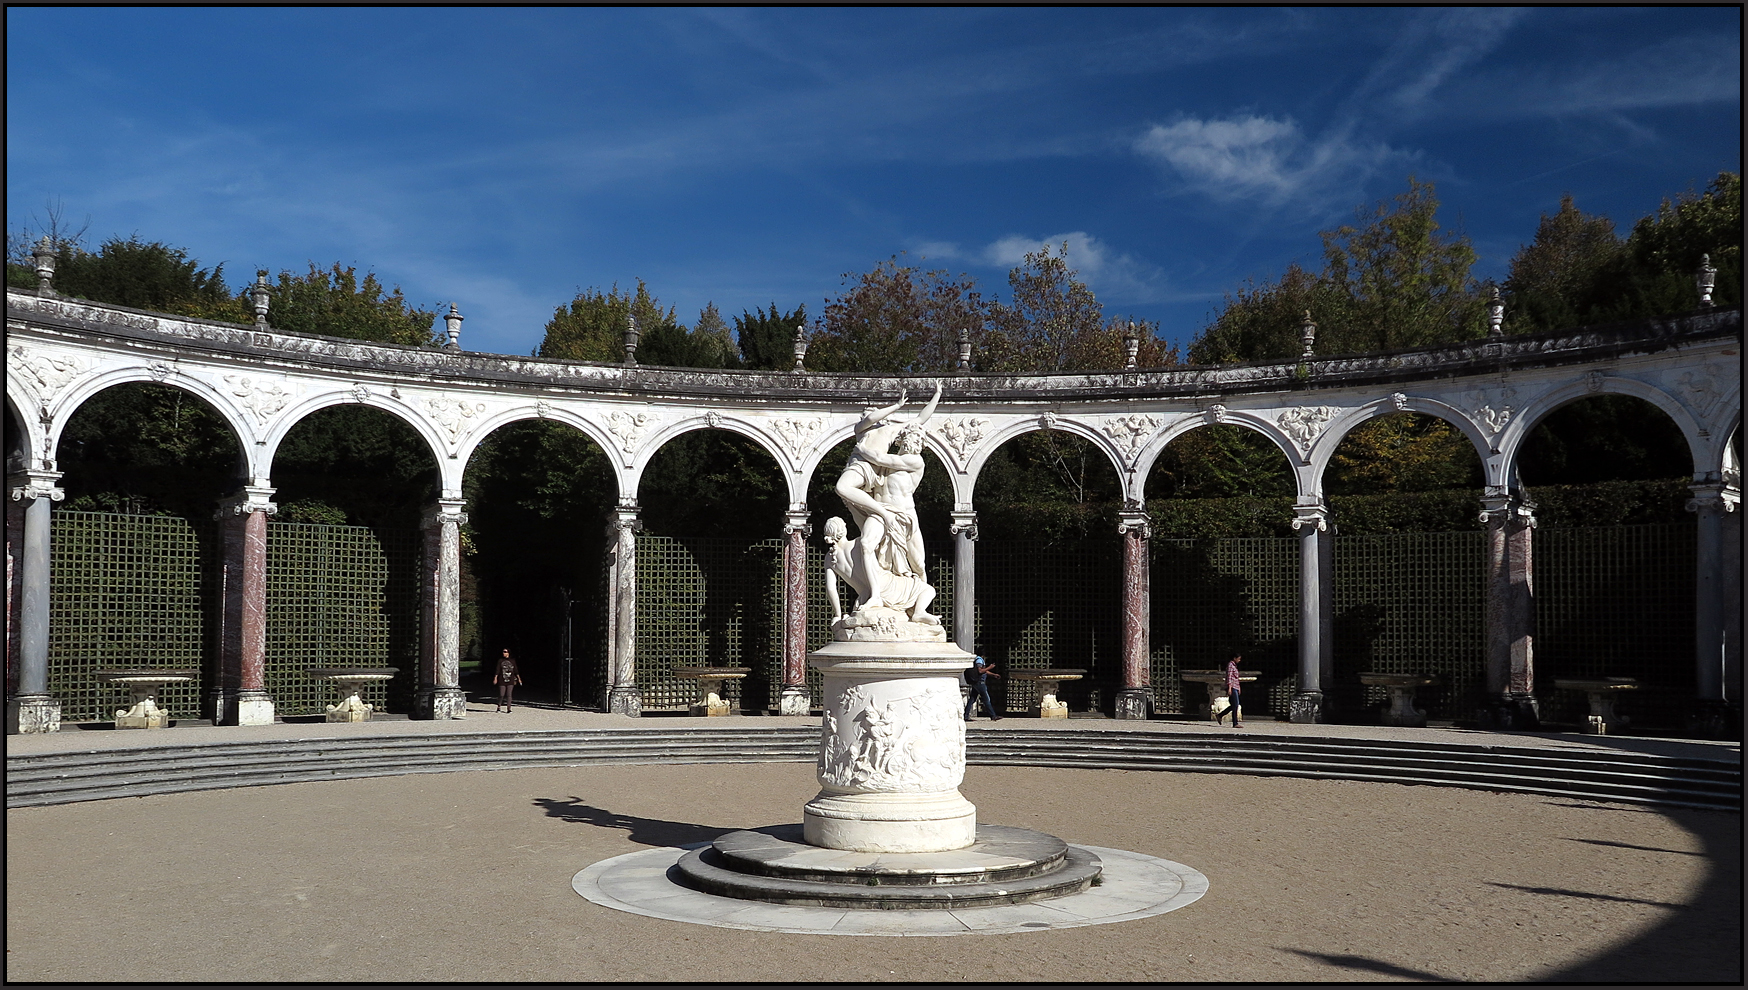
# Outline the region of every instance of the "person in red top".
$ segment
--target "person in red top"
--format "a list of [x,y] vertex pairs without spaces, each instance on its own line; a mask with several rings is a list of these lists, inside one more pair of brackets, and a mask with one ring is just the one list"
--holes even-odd
[[1241,677],[1238,666],[1242,658],[1241,654],[1235,654],[1228,662],[1225,674],[1227,694],[1230,700],[1230,706],[1217,714],[1217,723],[1222,721],[1227,713],[1232,713],[1235,728],[1242,727],[1241,716]]

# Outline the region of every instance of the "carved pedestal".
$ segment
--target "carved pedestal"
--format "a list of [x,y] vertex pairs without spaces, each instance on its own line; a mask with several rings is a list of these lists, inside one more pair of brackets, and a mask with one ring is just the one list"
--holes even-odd
[[779,699],[779,715],[787,715],[806,716],[810,714],[812,709],[812,698],[805,687],[783,687]]
[[607,712],[641,718],[641,690],[634,685],[629,686],[615,686],[609,689],[606,701]]
[[59,731],[61,722],[61,704],[48,694],[18,695],[7,703],[6,734],[46,733]]
[[433,688],[420,691],[416,701],[416,713],[420,718],[430,720],[461,719],[466,717],[466,694],[458,688]]
[[961,714],[959,675],[974,657],[950,643],[850,642],[838,641],[810,655],[809,662],[824,674],[824,705],[818,773],[822,791],[804,807],[804,838],[811,845],[862,852],[939,852],[967,847],[976,840],[976,810],[958,791],[965,768],[965,726]]
[[1314,724],[1326,721],[1323,709],[1323,696],[1321,692],[1305,692],[1294,695],[1290,703],[1290,722],[1300,724]]

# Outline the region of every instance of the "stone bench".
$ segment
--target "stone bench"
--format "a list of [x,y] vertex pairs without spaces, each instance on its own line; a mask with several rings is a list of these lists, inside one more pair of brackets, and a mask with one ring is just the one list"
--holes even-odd
[[1614,706],[1621,693],[1640,689],[1637,679],[1629,677],[1555,679],[1555,688],[1586,692],[1589,702],[1589,713],[1580,730],[1589,734],[1608,734],[1625,728],[1630,719],[1615,713]]
[[[1226,688],[1226,675],[1224,669],[1197,669],[1180,671],[1180,678],[1187,683],[1197,683],[1205,685],[1207,693],[1207,701],[1203,711],[1207,720],[1216,720],[1219,715],[1232,706]],[[1260,676],[1260,672],[1239,670],[1241,683],[1255,682]],[[1241,706],[1236,718],[1242,720]]]
[[751,668],[738,667],[687,666],[673,668],[671,672],[677,677],[695,679],[698,685],[699,700],[690,706],[691,715],[706,717],[720,717],[732,715],[731,705],[721,697],[724,682],[743,679],[751,672]]
[[311,668],[306,671],[312,677],[333,682],[341,698],[338,704],[326,706],[326,721],[332,723],[369,722],[374,707],[362,701],[361,690],[366,683],[389,681],[399,672],[397,667],[337,667],[332,668]]
[[1414,705],[1414,697],[1417,689],[1442,683],[1441,676],[1429,674],[1398,674],[1371,672],[1363,672],[1358,676],[1362,685],[1386,687],[1389,693],[1390,707],[1383,717],[1384,724],[1392,726],[1413,727],[1425,727],[1427,723],[1427,713]]
[[1057,698],[1061,682],[1079,680],[1085,676],[1086,669],[1009,669],[1007,676],[1012,680],[1037,682],[1038,702],[1031,713],[1039,718],[1068,718],[1069,706]]
[[167,727],[170,718],[169,713],[157,705],[157,692],[167,684],[191,682],[200,673],[196,670],[188,669],[104,669],[97,672],[99,682],[126,686],[132,694],[132,708],[116,710],[115,727],[119,729],[154,729]]

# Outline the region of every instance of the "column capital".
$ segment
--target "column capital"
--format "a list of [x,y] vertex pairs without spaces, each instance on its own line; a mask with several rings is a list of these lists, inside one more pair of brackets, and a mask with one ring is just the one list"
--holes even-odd
[[1483,525],[1496,521],[1517,524],[1534,528],[1538,525],[1534,514],[1537,504],[1521,494],[1499,487],[1488,487],[1480,500],[1482,508],[1478,518]]
[[278,505],[270,500],[276,489],[271,487],[245,486],[236,493],[219,501],[213,518],[220,519],[260,512],[270,516],[277,514]]
[[53,501],[62,501],[65,497],[65,490],[55,484],[62,476],[62,472],[32,469],[9,474],[7,480],[11,500],[17,501],[47,498]]
[[430,528],[445,524],[463,525],[469,520],[467,514],[461,511],[466,503],[466,499],[452,498],[440,498],[435,503],[426,507],[421,517],[421,528]]
[[1319,503],[1309,503],[1293,505],[1294,517],[1289,525],[1295,532],[1309,528],[1311,531],[1320,533],[1329,531],[1332,514],[1326,505]]
[[1693,497],[1686,502],[1686,510],[1692,512],[1712,511],[1721,510],[1726,513],[1736,511],[1740,501],[1740,490],[1734,486],[1722,483],[1702,483],[1688,486]]
[[1119,535],[1126,536],[1132,534],[1143,540],[1151,538],[1151,520],[1144,508],[1132,504],[1118,512],[1118,521],[1117,528]]
[[962,511],[956,510],[951,513],[950,533],[955,536],[963,535],[968,539],[976,542],[979,538],[978,521],[978,513],[973,510]]
[[607,534],[610,539],[617,539],[622,531],[628,530],[633,533],[641,532],[643,527],[640,517],[640,507],[634,499],[621,500],[608,514]]
[[811,535],[810,511],[804,507],[798,509],[793,507],[785,512],[784,521],[784,531],[786,535],[800,532],[805,537]]

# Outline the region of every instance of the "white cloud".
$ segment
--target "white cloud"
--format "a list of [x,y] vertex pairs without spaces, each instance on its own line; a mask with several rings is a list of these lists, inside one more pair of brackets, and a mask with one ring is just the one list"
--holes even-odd
[[1073,231],[1036,239],[1017,235],[1000,238],[968,257],[992,268],[1010,268],[1022,264],[1027,254],[1036,252],[1047,246],[1058,251],[1065,243],[1070,267],[1078,270],[1081,279],[1105,302],[1138,304],[1163,301],[1172,298],[1164,271],[1155,265],[1118,250],[1085,231]]
[[1414,156],[1379,143],[1369,145],[1352,140],[1350,127],[1341,127],[1316,140],[1308,139],[1293,120],[1252,115],[1222,119],[1186,118],[1170,125],[1154,125],[1135,140],[1134,149],[1181,179],[1189,189],[1222,200],[1251,199],[1278,206],[1302,197],[1315,212],[1331,194],[1341,199],[1387,164],[1405,162]]

